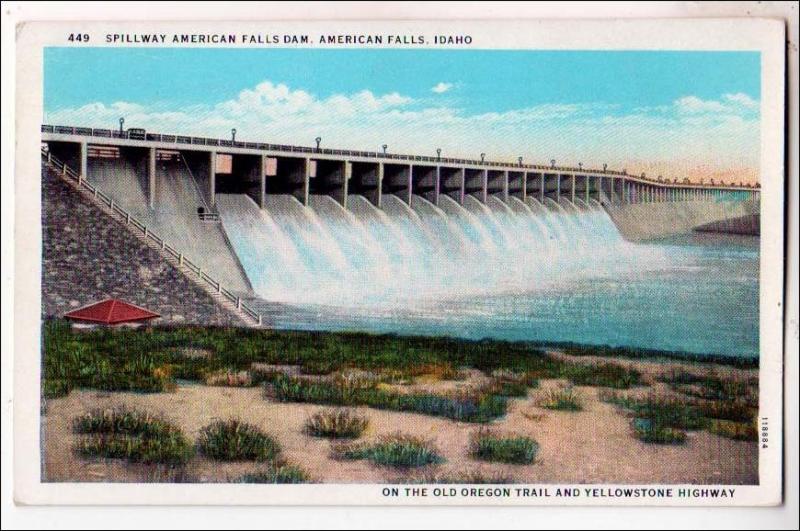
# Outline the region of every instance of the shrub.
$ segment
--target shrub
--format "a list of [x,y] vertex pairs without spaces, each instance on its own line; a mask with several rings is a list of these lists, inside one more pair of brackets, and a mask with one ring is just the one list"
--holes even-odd
[[563,366],[561,373],[562,377],[566,378],[576,385],[581,385],[607,387],[619,389],[627,389],[631,387],[642,383],[641,374],[638,370],[626,368],[612,363],[603,363],[586,365],[576,364],[568,364]]
[[724,437],[736,440],[758,441],[758,430],[754,421],[750,422],[736,422],[729,420],[716,420],[709,421],[708,431],[713,434]]
[[487,422],[506,413],[507,399],[501,396],[480,394],[466,396],[452,397],[430,394],[402,394],[377,388],[377,383],[372,380],[365,380],[337,378],[332,381],[312,381],[305,379],[284,376],[276,378],[273,385],[273,391],[277,400],[291,402],[303,402],[347,406],[363,405],[380,409],[413,412],[444,417],[467,422]]
[[633,426],[635,437],[644,442],[656,444],[684,444],[686,437],[686,432],[660,423],[651,419],[637,418],[633,420]]
[[246,460],[265,461],[275,459],[280,452],[280,447],[274,439],[262,432],[259,428],[236,419],[225,421],[220,420],[213,422],[201,430],[198,445],[202,453],[212,459],[224,461],[239,461]]
[[691,404],[677,399],[652,395],[643,400],[634,400],[628,407],[637,418],[649,420],[655,427],[667,427],[688,430],[696,430],[704,427],[705,421],[699,410]]
[[53,378],[45,378],[42,383],[42,395],[47,399],[52,399],[62,397],[68,395],[72,388],[72,387],[69,381],[65,379]]
[[552,388],[547,390],[538,402],[539,406],[547,409],[569,411],[579,411],[583,409],[583,399],[573,388],[569,387],[563,388]]
[[487,430],[482,430],[473,435],[470,448],[471,455],[479,460],[518,464],[530,464],[534,462],[539,446],[535,440],[521,435],[503,436],[493,433]]
[[330,409],[315,413],[306,421],[306,430],[309,434],[320,437],[339,438],[357,438],[365,431],[370,421],[365,417],[357,414],[347,409]]
[[403,482],[410,484],[508,484],[513,482],[513,478],[508,475],[501,472],[495,472],[487,473],[480,471],[458,471],[460,472],[443,474],[429,472],[419,475],[404,478]]
[[696,406],[702,415],[708,418],[741,422],[747,422],[752,421],[756,414],[756,410],[744,403],[737,401],[730,402],[720,401],[712,401],[699,404]]
[[393,435],[381,437],[377,442],[366,444],[358,444],[342,445],[334,448],[334,457],[344,459],[351,459],[355,460],[366,459],[378,465],[398,467],[402,468],[417,467],[440,463],[444,461],[430,442],[416,437],[398,433]]
[[162,418],[144,412],[122,408],[106,410],[96,410],[73,419],[73,431],[86,435],[77,444],[75,448],[80,455],[125,459],[131,462],[142,463],[162,463],[176,465],[185,464],[193,454],[192,447],[179,429]]
[[207,374],[205,378],[205,384],[211,386],[244,387],[249,387],[253,385],[253,378],[248,371],[238,371],[231,369],[223,369]]
[[308,476],[303,470],[298,467],[289,465],[283,465],[279,466],[273,466],[257,472],[242,475],[233,482],[238,483],[282,484],[294,484],[307,483],[310,481]]

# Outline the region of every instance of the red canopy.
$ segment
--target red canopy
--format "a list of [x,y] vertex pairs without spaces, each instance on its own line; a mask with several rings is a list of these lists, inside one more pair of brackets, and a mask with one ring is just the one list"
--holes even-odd
[[84,321],[108,324],[114,324],[152,319],[160,315],[135,305],[116,299],[107,299],[102,301],[74,310],[65,314],[66,318],[79,321]]

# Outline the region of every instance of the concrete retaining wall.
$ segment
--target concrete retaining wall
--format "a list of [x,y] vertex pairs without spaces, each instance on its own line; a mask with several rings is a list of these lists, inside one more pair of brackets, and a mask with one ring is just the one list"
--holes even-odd
[[142,243],[123,226],[93,205],[79,193],[43,167],[42,172],[42,246],[42,317],[60,317],[70,310],[109,297],[120,298],[158,313],[163,317],[150,322],[170,324],[244,325],[237,315],[222,308],[214,299],[164,260],[159,254]]
[[640,241],[689,232],[704,225],[728,219],[757,215],[759,211],[757,203],[747,202],[684,201],[686,202],[645,203],[612,205],[604,206],[625,240]]

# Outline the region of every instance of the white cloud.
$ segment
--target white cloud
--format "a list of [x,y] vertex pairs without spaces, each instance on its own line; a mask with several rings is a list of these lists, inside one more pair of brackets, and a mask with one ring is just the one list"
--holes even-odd
[[323,137],[323,147],[377,150],[385,142],[393,153],[433,154],[439,146],[447,156],[477,157],[483,151],[489,159],[513,160],[522,155],[526,161],[547,163],[552,157],[561,163],[601,166],[607,162],[611,168],[633,167],[631,160],[663,161],[664,175],[676,159],[702,161],[720,168],[735,161],[738,166],[758,167],[759,151],[758,102],[744,94],[726,94],[712,101],[688,95],[667,106],[621,111],[618,105],[603,103],[552,103],[502,111],[470,114],[463,109],[415,99],[396,92],[377,94],[366,90],[321,98],[309,92],[266,80],[228,100],[210,105],[195,105],[178,108],[155,105],[146,106],[133,102],[98,103],[46,112],[45,123],[94,127],[117,128],[120,115],[125,117],[126,125],[166,133],[228,138],[233,127],[241,140],[312,146],[315,136]]
[[685,96],[675,101],[675,107],[678,112],[684,114],[704,114],[708,113],[719,114],[727,114],[736,115],[757,110],[759,103],[746,94],[742,93],[728,94],[723,94],[720,100],[704,100],[696,96]]
[[437,94],[441,94],[446,92],[450,90],[453,86],[453,83],[440,82],[430,89],[432,90],[431,91]]

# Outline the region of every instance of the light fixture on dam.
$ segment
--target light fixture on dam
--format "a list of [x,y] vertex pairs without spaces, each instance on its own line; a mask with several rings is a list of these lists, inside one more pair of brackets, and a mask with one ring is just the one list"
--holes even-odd
[[556,162],[555,158],[550,160],[551,166],[551,168],[555,168]]
[[386,156],[388,146],[387,144],[383,144],[382,147],[384,156],[385,154]]
[[120,129],[119,130],[121,135],[123,133],[124,129],[124,125],[125,119],[124,117],[120,117],[119,120]]
[[523,157],[519,156],[521,157],[518,157],[518,162],[520,167],[522,167],[523,163]]
[[237,129],[233,128],[231,130],[231,136],[232,142],[235,142],[236,130]]
[[315,138],[317,152],[321,151],[320,150],[320,145],[322,138],[318,136],[318,137]]
[[485,153],[481,153],[480,155],[481,161],[481,163],[484,163],[485,159],[485,155],[486,155]]
[[437,154],[437,160],[440,160],[441,158],[441,148],[437,148],[436,150]]
[[579,171],[582,170],[582,162],[578,162],[578,165]]
[[607,170],[607,163],[604,163],[603,166],[603,172],[606,172]]

